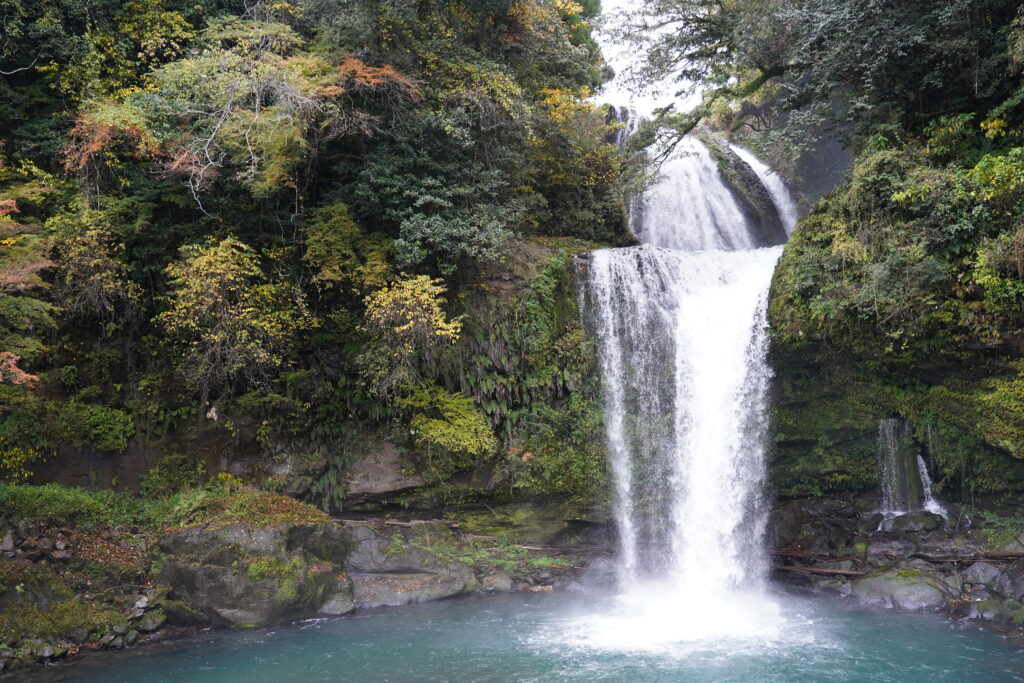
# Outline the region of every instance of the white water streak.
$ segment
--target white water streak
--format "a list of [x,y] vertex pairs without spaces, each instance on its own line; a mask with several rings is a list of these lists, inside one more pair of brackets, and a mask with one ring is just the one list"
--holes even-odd
[[787,235],[791,235],[796,226],[799,216],[799,211],[796,203],[783,178],[749,151],[738,145],[730,143],[730,147],[743,161],[749,165],[769,192],[782,220]]

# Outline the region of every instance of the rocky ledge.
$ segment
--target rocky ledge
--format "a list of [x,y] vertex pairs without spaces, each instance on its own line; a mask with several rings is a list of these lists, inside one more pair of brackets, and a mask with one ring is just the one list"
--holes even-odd
[[945,517],[925,511],[887,519],[871,510],[871,500],[829,504],[821,501],[792,501],[774,510],[772,521],[777,543],[775,573],[778,580],[817,593],[839,597],[862,605],[904,609],[941,611],[951,616],[975,620],[1000,629],[1017,632],[1024,623],[1024,536],[1002,545],[993,541],[994,535],[973,526],[970,520],[954,508]]
[[[476,592],[548,589],[573,582],[595,547],[520,545],[495,537],[466,534],[452,521],[377,521],[291,521],[270,525],[247,521],[217,522],[168,531],[149,539],[133,540],[131,558],[121,558],[117,576],[107,567],[107,585],[100,586],[88,574],[72,580],[79,570],[96,564],[84,561],[85,549],[102,542],[67,528],[51,529],[25,523],[0,533],[0,672],[39,662],[49,662],[85,649],[128,647],[187,628],[255,628],[308,618],[341,616],[357,609],[403,605]],[[130,547],[110,538],[101,549],[108,555],[125,554]],[[131,559],[130,575],[122,566]]]

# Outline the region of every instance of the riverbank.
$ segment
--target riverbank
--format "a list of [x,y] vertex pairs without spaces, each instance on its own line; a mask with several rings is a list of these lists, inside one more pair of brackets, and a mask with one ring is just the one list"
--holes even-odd
[[1008,634],[1021,635],[1024,617],[1024,536],[1011,518],[947,507],[946,517],[926,511],[886,517],[875,511],[873,500],[865,498],[833,499],[791,501],[773,511],[773,524],[776,540],[774,577],[782,583],[820,594],[839,598],[863,606],[936,611],[954,618],[975,621]]
[[3,515],[0,524],[0,671],[17,670],[99,649],[121,650],[200,628],[257,628],[321,616],[337,616],[368,608],[401,605],[478,592],[543,591],[570,584],[594,555],[608,552],[607,546],[576,542],[558,545],[514,542],[510,537],[471,533],[452,520],[337,520],[292,498],[257,490],[195,490],[154,505],[130,497],[51,486],[0,487]]
[[[511,512],[497,508],[488,515],[503,533],[489,532],[479,513],[453,510],[443,519],[335,519],[292,498],[262,491],[217,489],[187,492],[169,501],[145,504],[138,499],[53,486],[0,487],[5,514],[0,524],[0,672],[20,671],[101,650],[117,651],[210,630],[255,629],[473,594],[556,591],[577,587],[585,573],[588,586],[611,587],[609,530],[596,523],[537,526],[538,512],[521,513],[522,533],[516,533]],[[793,590],[839,599],[858,606],[934,612],[1020,636],[1024,622],[1024,542],[1012,518],[949,508],[947,519],[925,512],[882,521],[869,498],[797,499],[775,507],[769,532],[774,540],[774,580]],[[558,539],[557,543],[523,539]]]

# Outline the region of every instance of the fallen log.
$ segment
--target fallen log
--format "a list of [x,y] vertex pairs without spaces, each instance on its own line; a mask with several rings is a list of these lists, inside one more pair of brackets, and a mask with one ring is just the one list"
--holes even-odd
[[851,576],[864,576],[868,572],[854,570],[832,569],[822,568],[802,567],[775,565],[775,570],[786,571],[790,571],[800,573],[824,575]]

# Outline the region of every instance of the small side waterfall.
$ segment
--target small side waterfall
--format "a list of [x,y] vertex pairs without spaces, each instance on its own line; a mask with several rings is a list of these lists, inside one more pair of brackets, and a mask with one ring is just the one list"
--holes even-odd
[[730,144],[730,148],[754,171],[762,183],[769,192],[778,210],[787,234],[792,234],[799,217],[799,211],[796,203],[783,178],[749,151],[738,145]]
[[878,450],[880,481],[880,511],[888,517],[925,510],[945,516],[945,509],[933,496],[931,479],[925,462],[911,436],[909,421],[903,418],[884,418],[879,423]]

